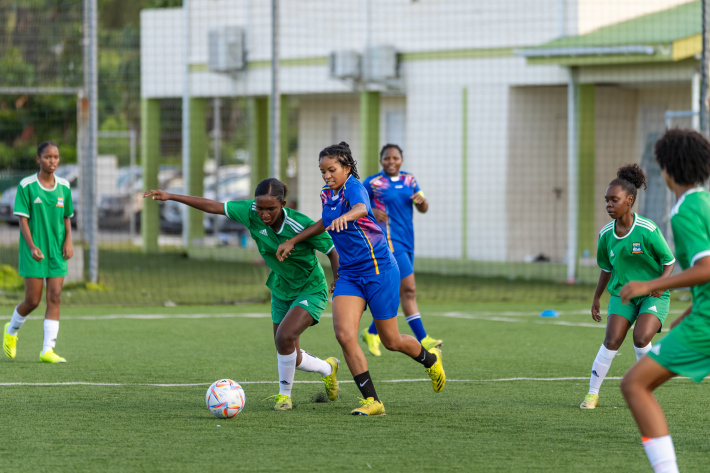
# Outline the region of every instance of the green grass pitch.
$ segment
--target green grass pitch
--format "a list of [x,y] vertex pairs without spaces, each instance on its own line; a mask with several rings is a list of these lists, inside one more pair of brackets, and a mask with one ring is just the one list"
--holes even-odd
[[[380,419],[350,416],[359,394],[344,363],[340,369],[341,394],[337,402],[317,402],[323,388],[316,374],[297,372],[293,395],[295,410],[275,413],[272,402],[261,400],[278,392],[275,354],[267,305],[184,307],[64,307],[57,351],[70,361],[61,365],[38,364],[42,333],[41,306],[20,332],[17,359],[0,361],[0,423],[4,435],[0,447],[0,470],[69,472],[118,471],[208,472],[213,471],[433,471],[540,472],[608,471],[645,472],[650,470],[636,427],[620,393],[618,379],[635,360],[630,337],[622,347],[601,390],[600,406],[592,412],[577,408],[587,391],[589,369],[604,335],[603,325],[592,323],[585,304],[559,303],[560,318],[541,318],[536,315],[548,305],[503,304],[425,304],[422,311],[429,332],[444,339],[444,362],[448,380],[443,393],[435,394],[420,365],[400,354],[385,352],[381,358],[368,357],[370,370],[388,414]],[[667,415],[682,471],[705,471],[710,452],[708,386],[679,378],[658,389],[657,395]],[[225,376],[242,383],[247,399],[245,409],[233,419],[214,419],[204,406],[204,393],[211,382]],[[301,346],[317,356],[342,356],[332,331],[332,320],[326,317],[302,336]],[[2,306],[2,323],[8,319],[12,306]],[[404,321],[399,321],[402,332],[410,333]]]

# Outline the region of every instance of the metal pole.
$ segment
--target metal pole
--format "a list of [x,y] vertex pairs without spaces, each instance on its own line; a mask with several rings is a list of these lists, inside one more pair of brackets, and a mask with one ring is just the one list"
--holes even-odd
[[710,14],[710,0],[702,0],[702,40],[701,73],[700,109],[700,125],[701,131],[710,137],[710,125],[707,114],[708,85],[708,68],[710,60],[710,52],[708,49],[708,44],[710,36],[708,32],[708,17]]
[[135,181],[136,152],[137,138],[136,130],[132,129],[129,132],[130,152],[129,171],[130,179],[129,177],[130,212],[129,231],[131,244],[133,243],[136,233],[136,225],[135,216],[133,212],[134,206],[134,201],[135,197],[132,191],[132,186]]
[[[214,115],[213,126],[213,141],[214,155],[215,173],[214,171],[215,179],[215,193],[214,200],[220,202],[219,174],[221,147],[221,99],[216,96],[213,100]],[[217,233],[218,216],[214,214],[213,221],[213,234],[216,235]]]
[[82,140],[85,144],[84,161],[82,168],[82,203],[81,212],[83,225],[82,230],[85,240],[88,239],[89,245],[89,278],[91,282],[98,283],[98,247],[97,243],[98,225],[98,210],[96,204],[97,197],[96,180],[96,165],[98,130],[98,111],[97,107],[98,93],[97,52],[97,0],[84,0],[84,95],[88,100],[88,125],[85,130],[87,136]]
[[270,152],[272,177],[280,178],[280,108],[279,75],[279,0],[272,0],[272,30],[271,85],[271,114],[270,132],[271,136],[270,145]]
[[[184,76],[182,106],[182,172],[184,191],[187,195],[190,188],[190,111],[189,62],[190,26],[189,0],[183,0],[183,49],[183,72]],[[187,249],[189,236],[188,229],[189,222],[188,211],[188,206],[182,206],[182,234],[183,246]]]
[[567,250],[566,256],[567,264],[567,283],[574,283],[576,278],[577,254],[578,212],[578,102],[579,95],[577,80],[577,72],[574,67],[570,67],[568,79],[568,118],[568,215]]

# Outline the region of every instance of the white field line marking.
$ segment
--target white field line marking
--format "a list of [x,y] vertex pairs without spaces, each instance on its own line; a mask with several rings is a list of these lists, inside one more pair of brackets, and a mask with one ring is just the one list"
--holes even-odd
[[[55,383],[47,382],[2,382],[0,386],[54,386],[58,387],[69,386],[106,386],[110,387],[133,386],[168,387],[180,387],[211,386],[210,382],[200,383],[174,383],[164,384],[142,383],[111,383],[89,382],[59,382]],[[509,378],[487,379],[471,380],[473,379],[447,379],[447,382],[462,383],[479,383],[500,382],[533,381],[553,382],[558,381],[588,381],[589,377],[570,377],[548,378],[518,377]],[[378,380],[378,383],[402,383],[431,382],[431,379],[396,379],[392,380]],[[278,384],[277,380],[272,381],[248,381],[238,382],[242,385],[261,384]],[[323,381],[300,381],[296,380],[294,384],[319,384]],[[607,377],[604,379],[618,380],[623,379],[620,377]],[[338,381],[341,383],[354,383],[353,380]],[[690,378],[682,377],[675,377],[672,380],[682,379],[687,380]],[[705,378],[710,380],[710,376]]]

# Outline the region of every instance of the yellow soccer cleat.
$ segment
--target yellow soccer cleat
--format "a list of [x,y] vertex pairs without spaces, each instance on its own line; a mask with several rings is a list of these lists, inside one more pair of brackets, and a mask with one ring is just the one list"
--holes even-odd
[[427,336],[423,338],[420,342],[423,347],[428,351],[432,349],[433,348],[440,348],[443,344],[443,340],[439,339],[435,339],[428,335]]
[[56,354],[50,349],[40,354],[39,361],[45,363],[65,363],[66,359]]
[[381,401],[376,401],[373,397],[369,397],[366,399],[360,399],[360,407],[356,408],[350,413],[353,415],[376,416],[386,416],[384,406]]
[[580,408],[585,409],[593,409],[597,407],[599,399],[599,396],[596,394],[587,394],[584,399],[584,401],[580,404]]
[[330,357],[325,360],[332,368],[331,374],[321,379],[324,381],[327,397],[328,395],[329,400],[334,401],[337,399],[339,392],[339,385],[337,379],[337,373],[339,365],[339,360],[334,357]]
[[446,377],[442,361],[443,359],[441,351],[439,348],[433,348],[428,351],[436,356],[437,360],[430,368],[426,368],[425,370],[431,379],[434,392],[438,393],[443,389],[446,381]]
[[275,403],[274,410],[281,411],[292,410],[293,407],[291,398],[289,396],[278,394],[269,397],[263,400],[275,399]]
[[368,350],[373,356],[381,356],[380,343],[380,338],[378,334],[370,334],[367,327],[360,334],[361,339],[366,343]]
[[13,359],[16,357],[16,348],[18,337],[17,335],[11,335],[7,333],[10,322],[5,324],[3,334],[3,348],[5,353],[8,358]]

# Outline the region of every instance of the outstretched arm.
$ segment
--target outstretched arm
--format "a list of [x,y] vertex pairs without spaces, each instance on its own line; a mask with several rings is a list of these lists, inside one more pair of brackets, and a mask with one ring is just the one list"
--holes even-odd
[[631,281],[623,286],[619,294],[623,303],[627,303],[631,298],[641,295],[649,294],[654,291],[662,289],[671,289],[685,287],[690,287],[700,285],[710,281],[710,257],[704,257],[696,262],[692,267],[681,273],[670,277],[661,277],[647,281]]
[[181,195],[168,193],[161,190],[149,190],[143,194],[144,198],[152,196],[152,200],[156,200],[163,201],[172,200],[189,206],[207,213],[224,215],[224,204],[216,201],[199,197]]
[[325,228],[321,219],[312,225],[311,225],[295,236],[283,243],[279,245],[276,252],[276,256],[279,261],[283,261],[286,259],[297,243],[299,243],[307,239],[318,235],[324,232]]

